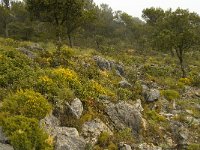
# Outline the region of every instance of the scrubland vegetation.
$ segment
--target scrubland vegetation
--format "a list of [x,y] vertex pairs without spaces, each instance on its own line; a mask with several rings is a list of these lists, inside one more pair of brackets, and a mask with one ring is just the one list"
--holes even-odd
[[[200,15],[179,8],[175,11],[169,10],[165,11],[160,8],[150,8],[144,9],[143,14],[144,22],[121,11],[114,12],[108,5],[97,6],[91,1],[79,1],[61,0],[48,2],[29,0],[24,2],[3,0],[0,5],[0,78],[0,124],[11,145],[17,150],[46,150],[55,149],[56,142],[53,136],[46,132],[39,122],[51,113],[60,121],[62,127],[75,127],[81,135],[83,123],[99,118],[112,130],[112,135],[107,132],[101,132],[95,144],[87,143],[85,149],[94,149],[99,150],[104,149],[115,150],[119,148],[119,143],[123,142],[132,146],[142,143],[151,143],[164,149],[170,148],[181,149],[186,145],[188,150],[198,150],[200,146],[200,52],[199,42],[200,36]],[[124,129],[115,128],[107,110],[107,103],[117,104],[122,101],[131,104],[135,103],[139,98],[143,109],[141,113],[143,121],[135,134],[129,123]],[[66,105],[72,102],[75,98],[79,98],[83,104],[83,114],[77,119],[65,112]],[[144,87],[156,90],[160,93],[158,97],[149,102]],[[187,130],[188,137],[182,142],[177,132],[181,132]],[[178,129],[174,124],[181,125]]]

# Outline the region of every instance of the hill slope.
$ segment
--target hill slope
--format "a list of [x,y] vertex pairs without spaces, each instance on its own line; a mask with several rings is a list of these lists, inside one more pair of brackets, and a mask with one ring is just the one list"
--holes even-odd
[[[64,46],[58,51],[56,51],[56,46],[51,43],[42,43],[20,42],[9,39],[4,39],[0,38],[0,101],[1,105],[0,118],[1,118],[0,125],[8,138],[7,140],[0,131],[0,142],[4,144],[9,142],[16,149],[22,148],[27,149],[35,148],[44,149],[87,149],[106,149],[113,150],[119,148],[126,149],[130,146],[136,149],[185,149],[199,149],[200,135],[200,76],[199,72],[200,68],[200,53],[195,54],[187,53],[188,62],[187,78],[180,78],[181,73],[176,59],[166,54],[155,52],[140,52],[132,50],[111,51],[103,52],[98,50],[74,48],[74,49]],[[50,135],[48,136],[45,131]]]

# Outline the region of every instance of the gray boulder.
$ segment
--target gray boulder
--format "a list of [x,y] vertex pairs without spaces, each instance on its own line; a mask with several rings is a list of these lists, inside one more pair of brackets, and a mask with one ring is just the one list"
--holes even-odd
[[115,69],[116,73],[120,76],[124,76],[125,72],[124,74],[124,69],[123,64],[118,64],[114,61],[110,60],[106,60],[106,59],[100,56],[94,56],[93,58],[96,63],[101,70],[110,70]]
[[91,121],[85,122],[82,127],[82,133],[88,143],[95,144],[97,141],[99,136],[102,132],[106,132],[110,134],[111,135],[113,135],[112,131],[99,119],[95,118],[97,119],[95,119]]
[[78,132],[76,128],[60,127],[55,127],[54,133],[55,137],[55,150],[85,150],[86,143],[84,139],[81,137],[80,137]]
[[127,80],[123,80],[119,82],[120,87],[125,88],[133,87],[132,86]]
[[45,119],[40,120],[40,125],[43,129],[44,128],[45,131],[52,135],[54,133],[55,127],[56,127],[60,126],[60,122],[58,118],[57,118],[51,114],[49,115],[44,118]]
[[20,47],[16,49],[18,50],[29,57],[30,59],[34,59],[36,56],[36,54],[35,54],[31,51],[26,48],[22,47]]
[[129,127],[131,128],[134,133],[138,134],[142,124],[142,116],[141,112],[143,109],[141,106],[141,101],[139,100],[134,104],[130,104],[126,102],[122,101],[116,104],[111,103],[107,104],[107,106],[106,111],[109,116],[109,117],[112,121],[113,122],[115,127],[119,129],[123,129]]
[[149,102],[152,102],[159,99],[160,97],[160,91],[156,89],[150,89],[148,93],[147,94],[146,100]]
[[160,97],[160,91],[157,89],[151,89],[146,86],[147,85],[142,85],[142,92],[144,97],[147,102],[153,102],[159,99]]
[[60,127],[60,122],[56,117],[51,114],[40,121],[40,126],[44,128],[47,133],[48,133],[54,138],[55,144],[55,150],[84,150],[85,148],[86,143],[84,139],[81,137],[80,137],[78,132],[76,128]]
[[14,150],[14,149],[11,145],[5,144],[0,143],[0,150]]
[[32,43],[31,45],[27,46],[27,48],[33,51],[36,50],[44,50],[41,46],[40,44],[36,43]]
[[177,144],[177,148],[181,149],[185,149],[183,148],[187,147],[189,135],[189,132],[186,126],[185,128],[184,125],[181,123],[176,121],[172,121],[171,123],[171,127],[175,142]]
[[111,70],[112,68],[113,63],[112,63],[104,58],[103,58],[99,56],[94,56],[93,58],[97,64],[100,69],[103,70]]
[[116,73],[121,76],[125,76],[123,75],[125,74],[123,64],[115,64]]
[[119,144],[119,150],[132,150],[131,146],[122,142],[122,143]]
[[7,143],[8,139],[3,132],[3,130],[1,126],[0,129],[0,143]]
[[153,145],[151,142],[151,144],[143,143],[139,145],[138,148],[140,150],[162,150],[162,148],[158,146]]
[[77,119],[79,119],[81,117],[83,110],[83,105],[81,101],[79,101],[81,100],[77,98],[75,99],[70,103],[72,104],[67,103],[67,106],[71,114]]

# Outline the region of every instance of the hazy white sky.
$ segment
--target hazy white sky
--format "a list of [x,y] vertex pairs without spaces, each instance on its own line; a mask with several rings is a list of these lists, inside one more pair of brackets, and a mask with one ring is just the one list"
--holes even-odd
[[135,17],[137,17],[141,18],[142,12],[142,11],[144,8],[155,7],[160,7],[163,9],[165,9],[172,8],[173,10],[179,7],[185,9],[189,9],[192,13],[193,11],[195,12],[199,14],[200,14],[200,0],[95,0],[93,1],[97,4],[105,3],[109,5],[114,11],[119,10],[121,10]]

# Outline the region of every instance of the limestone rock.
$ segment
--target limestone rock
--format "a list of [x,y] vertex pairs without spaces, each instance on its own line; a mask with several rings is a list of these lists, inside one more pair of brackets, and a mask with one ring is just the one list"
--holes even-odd
[[0,143],[0,150],[14,150],[12,146],[7,144],[4,144]]
[[60,123],[59,119],[54,116],[51,114],[45,117],[45,118],[40,121],[40,126],[44,128],[44,130],[48,132],[48,133],[52,135],[54,131],[55,127],[59,126],[60,124]]
[[35,43],[30,44],[32,45],[27,46],[27,48],[33,51],[36,50],[41,50],[39,51],[44,50],[40,45],[41,44]]
[[[132,105],[126,102],[122,101],[116,104],[110,103],[107,106],[106,111],[112,121],[115,125],[115,127],[119,129],[123,129],[127,127],[129,127],[131,128],[133,132],[138,133],[140,129],[142,123],[142,119],[141,110],[144,108],[141,108],[141,101],[139,104],[138,102],[134,105]],[[139,99],[138,101],[140,101]]]
[[95,56],[93,57],[96,62],[98,66],[101,70],[111,70],[112,69],[112,65],[111,67],[112,63],[111,63],[107,60],[106,59],[99,56]]
[[187,128],[183,126],[183,124],[179,122],[175,121],[172,121],[171,124],[171,126],[173,134],[175,141],[175,143],[178,145],[176,146],[183,149],[187,144],[188,144],[189,132]]
[[125,88],[132,87],[132,86],[128,81],[124,80],[123,80],[119,82],[120,87]]
[[146,86],[147,85],[142,85],[142,92],[146,101],[149,102],[154,102],[154,101],[159,99],[160,97],[160,91],[157,89],[151,89]]
[[3,132],[3,130],[1,126],[0,128],[0,143],[5,143],[9,140],[8,139]]
[[55,150],[85,150],[86,143],[85,140],[81,137],[80,137],[78,132],[77,129],[73,128],[63,127],[55,127],[54,133],[55,137]]
[[81,137],[80,137],[78,132],[76,128],[60,127],[60,122],[56,117],[51,114],[40,121],[40,126],[42,127],[54,138],[55,142],[55,150],[84,150],[85,148],[86,143],[84,139]]
[[99,136],[102,132],[106,132],[110,134],[111,135],[113,135],[112,131],[99,119],[95,119],[91,121],[89,121],[84,123],[82,129],[83,136],[85,137],[86,141],[91,143],[94,144],[97,142]]
[[30,59],[34,59],[36,56],[34,53],[26,48],[22,47],[20,47],[16,49],[18,50],[29,57]]
[[132,150],[131,146],[122,142],[122,143],[119,144],[119,150]]
[[83,110],[83,105],[81,101],[79,101],[81,100],[77,98],[73,100],[70,105],[67,103],[68,108],[71,114],[77,119],[79,119],[81,117]]
[[197,119],[191,116],[187,116],[185,119],[187,120],[187,122],[191,123],[189,124],[200,125],[200,119]]
[[115,62],[110,60],[106,60],[106,59],[100,56],[94,56],[93,58],[98,66],[101,70],[110,70],[115,69],[117,74],[120,76],[124,76],[125,72],[124,74],[124,69],[123,64],[118,64]]
[[162,148],[158,146],[155,146],[152,144],[143,143],[139,145],[138,148],[140,150],[162,150]]

